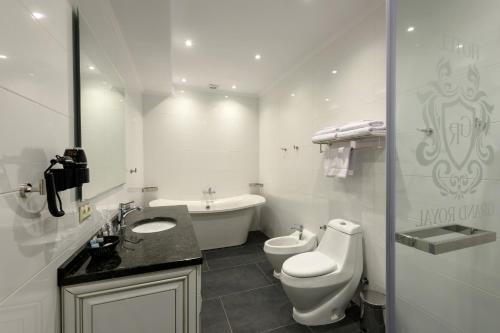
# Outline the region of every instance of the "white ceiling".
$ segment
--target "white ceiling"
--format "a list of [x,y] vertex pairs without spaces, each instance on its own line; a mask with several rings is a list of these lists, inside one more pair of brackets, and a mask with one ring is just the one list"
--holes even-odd
[[[352,23],[379,5],[385,0],[140,0],[109,0],[129,49],[137,75],[145,92],[169,94],[173,84],[180,87],[185,86],[207,89],[209,83],[219,84],[221,91],[232,91],[231,86],[235,83],[238,93],[259,94],[302,60]],[[190,49],[185,46],[186,39],[191,39],[194,44]],[[263,55],[259,62],[254,59],[256,53]],[[186,78],[188,82],[182,83],[181,78]]]
[[165,0],[110,0],[111,5],[123,35],[128,46],[131,57],[144,92],[149,93],[162,94],[166,94],[170,93],[172,85],[171,72],[170,15],[169,1]]
[[[206,87],[210,83],[220,84],[220,90],[230,91],[232,84],[237,84],[237,93],[257,94],[268,87],[294,65],[335,35],[351,22],[366,14],[382,1],[379,0],[171,0],[172,56],[172,69],[173,83],[178,86]],[[194,46],[188,49],[184,44],[186,39],[193,39]],[[256,52],[263,56],[259,62],[254,59]],[[187,78],[186,84],[181,82],[181,78]]]

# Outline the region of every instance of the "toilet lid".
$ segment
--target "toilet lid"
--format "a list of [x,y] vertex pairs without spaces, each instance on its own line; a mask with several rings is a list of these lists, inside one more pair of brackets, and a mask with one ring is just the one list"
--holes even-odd
[[322,253],[317,251],[309,252],[296,255],[286,260],[282,266],[282,270],[285,274],[296,277],[312,277],[324,275],[332,272],[336,270],[337,266],[335,262],[330,258]]

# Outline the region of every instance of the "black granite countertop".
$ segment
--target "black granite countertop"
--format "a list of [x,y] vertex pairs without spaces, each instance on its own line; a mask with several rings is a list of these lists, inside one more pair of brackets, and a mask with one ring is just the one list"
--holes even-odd
[[[63,286],[127,276],[193,265],[201,265],[203,260],[188,211],[186,206],[171,206],[167,207],[148,207],[143,210],[130,213],[126,218],[126,225],[129,227],[125,229],[124,238],[130,240],[144,240],[137,244],[122,241],[118,246],[114,255],[106,258],[94,258],[90,257],[84,245],[58,269],[58,285]],[[135,233],[131,230],[134,224],[141,220],[156,217],[167,217],[175,219],[177,223],[175,227],[167,230],[155,233]]]

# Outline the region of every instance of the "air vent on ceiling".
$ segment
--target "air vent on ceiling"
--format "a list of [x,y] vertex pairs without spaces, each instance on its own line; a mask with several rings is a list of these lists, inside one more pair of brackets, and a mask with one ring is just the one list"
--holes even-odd
[[215,90],[218,89],[218,85],[216,84],[210,84],[208,85],[209,89]]

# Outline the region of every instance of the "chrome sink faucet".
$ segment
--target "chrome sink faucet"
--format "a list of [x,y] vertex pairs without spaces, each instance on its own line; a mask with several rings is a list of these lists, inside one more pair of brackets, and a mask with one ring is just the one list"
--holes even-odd
[[[117,217],[115,221],[111,223],[112,225],[112,231],[114,235],[118,235],[122,240],[121,247],[126,248],[124,243],[140,244],[143,240],[143,239],[134,240],[125,238],[125,230],[127,227],[125,224],[125,219],[128,215],[134,211],[140,211],[143,209],[139,206],[134,206],[134,200],[126,203],[120,203],[119,205]],[[127,248],[127,249],[131,250],[135,249]]]
[[303,234],[304,226],[302,225],[295,225],[290,228],[290,229],[294,230],[299,231],[299,240],[302,240],[303,236]]
[[119,206],[117,218],[118,225],[122,228],[126,225],[124,223],[126,216],[127,216],[134,211],[140,211],[143,209],[139,206],[135,206],[134,208],[134,201],[129,201],[131,202],[124,203],[120,203]]

